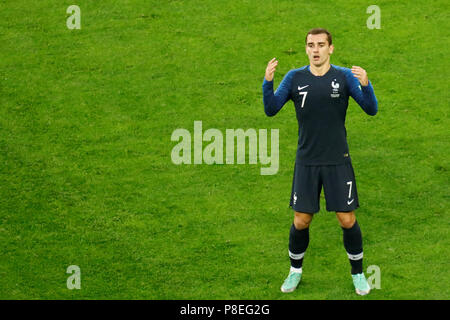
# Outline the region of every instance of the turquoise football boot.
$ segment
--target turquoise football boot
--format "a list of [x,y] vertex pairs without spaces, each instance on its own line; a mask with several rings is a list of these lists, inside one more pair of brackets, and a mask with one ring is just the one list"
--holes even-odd
[[302,273],[296,272],[290,272],[288,276],[281,287],[281,291],[285,293],[293,292],[297,287],[300,282],[302,275]]
[[370,291],[371,289],[364,275],[364,273],[359,273],[361,274],[352,274],[353,282],[355,289],[355,290],[358,295],[367,295]]

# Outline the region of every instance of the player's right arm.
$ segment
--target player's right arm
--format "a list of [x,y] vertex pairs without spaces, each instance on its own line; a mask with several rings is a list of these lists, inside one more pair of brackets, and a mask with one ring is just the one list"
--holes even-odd
[[286,102],[290,99],[290,95],[289,91],[291,86],[292,72],[288,72],[278,87],[274,94],[273,87],[273,80],[276,69],[278,62],[275,57],[269,61],[267,66],[263,84],[262,88],[263,90],[263,96],[264,110],[267,116],[273,116],[279,112]]

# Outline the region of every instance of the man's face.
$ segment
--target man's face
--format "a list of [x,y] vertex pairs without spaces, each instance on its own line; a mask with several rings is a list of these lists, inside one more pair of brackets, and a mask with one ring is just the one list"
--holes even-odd
[[326,34],[317,34],[315,35],[309,34],[307,38],[306,49],[306,53],[309,58],[310,64],[318,67],[322,66],[324,63],[329,62],[330,55],[334,49],[333,45],[329,45]]

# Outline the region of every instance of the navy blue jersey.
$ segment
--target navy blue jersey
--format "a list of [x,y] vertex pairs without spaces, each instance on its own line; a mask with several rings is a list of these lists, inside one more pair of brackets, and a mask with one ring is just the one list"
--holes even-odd
[[370,80],[368,86],[361,86],[357,78],[352,74],[350,69],[332,65],[329,70],[324,76],[315,76],[310,71],[309,66],[291,70],[286,74],[275,93],[273,91],[273,81],[263,81],[263,98],[265,113],[269,116],[274,116],[285,104],[289,99],[294,102],[298,124],[298,132],[299,136],[296,162],[302,165],[337,165],[351,162],[348,147],[346,136],[345,120],[349,97],[353,98],[368,115],[375,115],[378,110],[377,101]]

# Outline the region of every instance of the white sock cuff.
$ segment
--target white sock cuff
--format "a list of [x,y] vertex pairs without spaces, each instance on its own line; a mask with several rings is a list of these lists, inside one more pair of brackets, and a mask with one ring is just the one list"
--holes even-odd
[[289,251],[289,257],[295,260],[299,260],[303,258],[305,254],[305,252],[298,254],[296,254],[292,253],[289,249],[288,253]]
[[348,258],[351,260],[359,260],[363,258],[363,252],[362,252],[358,254],[351,254],[347,252]]
[[301,273],[302,273],[302,268],[295,268],[291,266],[290,268],[290,272]]

